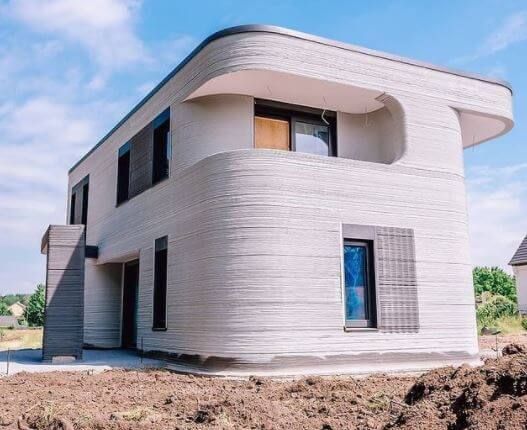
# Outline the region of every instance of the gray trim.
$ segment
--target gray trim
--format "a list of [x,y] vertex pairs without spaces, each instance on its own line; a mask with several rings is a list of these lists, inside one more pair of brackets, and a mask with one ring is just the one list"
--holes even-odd
[[51,225],[43,238],[46,242],[47,255],[44,324],[43,345],[42,350],[43,360],[51,360],[55,357],[74,357],[78,359],[82,358],[83,333],[84,329],[84,270],[85,248],[85,225],[69,225],[65,226]]
[[459,76],[482,81],[503,86],[513,92],[512,87],[508,82],[487,77],[472,73],[468,73],[402,57],[353,45],[297,31],[276,26],[264,25],[255,24],[257,25],[245,25],[237,26],[221,30],[209,36],[202,42],[151,91],[122,119],[89,151],[69,170],[69,174],[93,152],[101,145],[168,82],[173,77],[202,50],[213,41],[232,35],[255,32],[278,34],[284,35],[325,45],[360,53],[401,63],[412,65]]

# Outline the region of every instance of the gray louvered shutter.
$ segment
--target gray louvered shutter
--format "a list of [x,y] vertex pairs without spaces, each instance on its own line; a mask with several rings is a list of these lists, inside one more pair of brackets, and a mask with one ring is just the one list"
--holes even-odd
[[153,127],[151,122],[131,139],[130,160],[130,172],[129,199],[141,193],[150,187],[152,183],[152,168],[153,146]]
[[415,251],[414,234],[412,229],[388,227],[375,227],[375,265],[377,282],[376,289],[378,308],[378,328],[383,331],[396,332],[416,332],[419,328],[419,316],[417,286],[415,265]]

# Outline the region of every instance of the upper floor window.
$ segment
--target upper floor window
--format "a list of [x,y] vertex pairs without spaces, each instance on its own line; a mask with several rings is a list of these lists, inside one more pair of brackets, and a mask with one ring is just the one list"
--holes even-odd
[[128,142],[120,148],[118,152],[118,161],[117,184],[117,205],[129,199],[130,166],[130,143]]
[[88,205],[89,183],[87,182],[83,185],[82,190],[82,201],[81,220],[81,224],[87,225],[88,207]]
[[71,192],[70,202],[69,223],[72,224],[82,224],[87,225],[88,213],[89,176],[87,176],[73,186]]
[[274,102],[257,100],[255,106],[255,123],[254,132],[255,148],[275,149],[286,150],[329,156],[336,156],[336,113],[307,107],[297,106]]
[[76,198],[76,194],[72,191],[70,202],[70,214],[69,223],[73,225],[74,223],[75,225],[75,214]]
[[152,184],[156,184],[164,179],[168,178],[169,174],[170,146],[170,109],[167,109],[154,120],[153,155]]
[[373,267],[373,252],[370,241],[345,240],[343,253],[345,310],[345,315],[346,327],[374,327],[376,323],[375,312],[375,291]]

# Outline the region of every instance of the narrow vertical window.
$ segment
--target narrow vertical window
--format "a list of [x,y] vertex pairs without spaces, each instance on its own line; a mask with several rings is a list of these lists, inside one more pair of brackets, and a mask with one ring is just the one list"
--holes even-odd
[[129,199],[130,166],[130,143],[128,142],[119,149],[118,156],[118,162],[117,185],[117,205]]
[[371,243],[366,241],[361,241],[345,240],[343,253],[344,260],[345,317],[347,327],[374,327],[376,322],[374,301],[375,297],[373,268],[371,264],[372,258],[372,252]]
[[81,220],[81,224],[87,225],[88,205],[88,201],[89,185],[90,184],[86,183],[83,185],[82,192],[82,205]]
[[70,211],[69,224],[73,225],[74,223],[75,225],[75,213],[76,197],[76,193],[72,192],[71,196],[70,205]]
[[154,278],[153,309],[153,330],[163,330],[167,328],[167,253],[168,237],[166,236],[155,240],[154,253]]
[[154,120],[153,152],[152,184],[155,184],[169,177],[170,144],[170,111],[168,108]]

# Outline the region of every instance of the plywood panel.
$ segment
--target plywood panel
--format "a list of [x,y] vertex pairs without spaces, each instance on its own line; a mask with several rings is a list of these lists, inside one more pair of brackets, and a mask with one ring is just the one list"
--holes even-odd
[[268,149],[289,150],[290,146],[290,135],[289,122],[285,120],[256,116],[255,115],[254,135],[255,149]]

